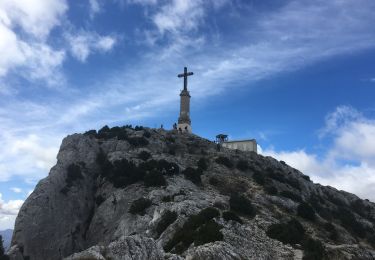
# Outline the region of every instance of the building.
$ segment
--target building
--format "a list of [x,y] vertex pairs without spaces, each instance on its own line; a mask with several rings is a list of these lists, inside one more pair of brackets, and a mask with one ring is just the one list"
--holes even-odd
[[216,142],[222,146],[230,149],[237,149],[243,151],[251,151],[257,153],[257,143],[255,139],[243,140],[238,140],[228,141],[228,136],[224,134],[220,134],[216,136]]

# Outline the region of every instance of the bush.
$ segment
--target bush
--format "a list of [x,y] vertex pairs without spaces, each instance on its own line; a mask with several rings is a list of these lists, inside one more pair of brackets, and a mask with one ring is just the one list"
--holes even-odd
[[200,228],[199,228],[197,233],[195,237],[194,245],[197,246],[216,241],[220,241],[223,240],[223,234],[219,231],[222,227],[214,221],[210,220],[209,222],[205,224]]
[[123,188],[129,185],[137,182],[142,180],[144,178],[145,172],[140,170],[135,164],[135,163],[126,159],[124,159],[120,160],[114,161],[112,167],[111,167],[107,176],[108,180],[117,188]]
[[219,180],[215,177],[210,177],[209,180],[209,184],[215,186],[217,186],[219,184]]
[[297,215],[303,218],[311,221],[315,221],[316,217],[314,209],[307,203],[305,202],[303,202],[299,204],[297,208]]
[[130,137],[132,138],[128,138],[127,140],[132,146],[136,147],[140,147],[145,146],[149,144],[149,142],[146,138],[142,137]]
[[281,224],[274,224],[269,227],[266,233],[270,238],[279,240],[285,244],[294,244],[301,243],[304,237],[305,230],[302,225],[298,220],[294,219],[293,219],[289,221],[289,222]]
[[101,195],[99,195],[95,197],[95,202],[97,206],[101,205],[105,200],[105,198]]
[[163,159],[162,159],[158,161],[157,169],[163,173],[164,173],[168,175],[175,175],[179,173],[179,166],[175,163],[169,162]]
[[276,171],[273,169],[269,167],[266,169],[267,175],[268,177],[281,183],[286,183],[287,181],[284,176],[281,172]]
[[362,238],[364,238],[366,234],[366,229],[361,223],[356,220],[356,218],[353,213],[348,210],[348,209],[341,207],[339,207],[338,212],[337,210],[336,215],[340,220],[342,224],[349,232]]
[[152,155],[148,152],[146,151],[142,151],[138,154],[138,158],[144,161],[147,161],[151,156]]
[[90,131],[86,131],[84,134],[84,135],[92,137],[96,137],[97,135],[97,131],[95,130],[88,130]]
[[226,166],[228,168],[233,168],[233,164],[231,160],[228,158],[223,156],[219,156],[221,157],[216,158],[215,162],[222,165]]
[[67,173],[66,182],[69,187],[73,184],[76,180],[83,179],[83,176],[81,172],[81,168],[79,165],[75,164],[70,164],[67,169]]
[[271,185],[268,185],[264,187],[264,191],[268,194],[273,195],[277,195],[278,193],[278,192],[277,188]]
[[332,223],[328,222],[324,224],[324,229],[328,232],[330,233],[329,238],[334,241],[336,241],[338,237],[338,233],[335,227]]
[[6,258],[5,254],[5,250],[3,246],[3,240],[1,234],[0,236],[0,259],[3,260],[1,259],[6,259],[5,256]]
[[148,138],[150,138],[151,137],[151,133],[150,132],[145,130],[143,134],[143,137]]
[[202,170],[198,169],[193,169],[195,168],[187,167],[182,173],[184,174],[185,178],[191,181],[195,184],[197,185],[201,184],[201,180]]
[[263,173],[259,172],[254,172],[253,176],[252,176],[255,182],[259,184],[260,185],[264,185],[265,183],[265,177]]
[[304,248],[303,260],[318,260],[323,259],[325,253],[325,249],[322,243],[318,240],[313,239],[309,237],[305,239],[304,239],[302,244],[303,250]]
[[243,196],[235,194],[232,194],[229,201],[230,207],[231,210],[239,213],[242,214],[246,215],[251,218],[255,217],[256,213],[256,209],[255,208],[252,204],[250,200]]
[[152,205],[152,201],[146,198],[141,198],[132,202],[132,203],[129,209],[129,213],[134,214],[143,215],[145,214],[145,210]]
[[226,211],[222,213],[222,216],[224,220],[228,221],[230,220],[235,221],[241,224],[243,223],[240,217],[232,211]]
[[159,187],[164,186],[167,184],[166,180],[160,171],[153,170],[152,171],[147,173],[144,177],[144,183],[146,187]]
[[208,162],[206,158],[203,157],[199,159],[197,163],[198,168],[202,170],[203,171],[204,171],[208,169]]
[[248,162],[245,160],[239,160],[237,163],[236,168],[242,171],[246,171],[249,167]]
[[100,149],[98,155],[97,153],[96,162],[100,167],[101,169],[100,175],[103,177],[108,176],[113,168],[112,165],[108,159],[106,154],[104,153],[102,149]]
[[309,176],[305,175],[302,175],[302,178],[308,181],[311,181]]
[[167,210],[167,211],[163,213],[160,220],[157,225],[155,230],[157,234],[157,238],[159,238],[161,234],[165,231],[167,227],[173,223],[177,218],[177,213],[172,211]]
[[173,201],[173,196],[169,195],[165,196],[162,197],[162,202],[169,202]]
[[207,208],[195,215],[191,215],[184,224],[181,228],[177,229],[175,233],[171,239],[167,242],[164,248],[165,252],[170,252],[174,247],[174,251],[179,254],[185,251],[194,241],[197,245],[219,240],[222,240],[221,232],[219,230],[221,227],[218,225],[212,224],[208,224],[209,222],[213,222],[212,219],[217,216],[219,216],[218,210],[213,208]]
[[296,202],[301,202],[303,201],[301,197],[298,195],[290,191],[281,191],[279,194],[284,197],[288,198]]

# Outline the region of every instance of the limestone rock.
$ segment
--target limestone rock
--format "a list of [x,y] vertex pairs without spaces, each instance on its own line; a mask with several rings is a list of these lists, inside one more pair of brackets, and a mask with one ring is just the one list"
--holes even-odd
[[[194,135],[162,130],[147,129],[115,128],[100,134],[75,134],[64,138],[58,156],[58,161],[47,177],[39,182],[36,188],[23,205],[17,218],[10,253],[10,258],[19,260],[60,259],[167,259],[171,260],[196,259],[301,259],[306,250],[299,244],[285,244],[268,236],[267,231],[272,224],[286,223],[291,219],[297,219],[306,231],[306,235],[322,243],[325,259],[374,259],[375,206],[372,202],[361,200],[355,195],[313,183],[299,171],[270,157],[223,148],[218,150],[216,144]],[[176,233],[197,214],[208,207],[215,207],[220,214],[210,219],[219,226],[222,239],[197,245],[194,241],[196,234],[183,247],[181,243],[170,250],[167,246],[175,237]],[[256,210],[255,218],[237,211],[242,223],[223,219],[223,213],[231,208],[229,200],[232,194],[238,194],[247,198]],[[179,167],[179,173],[170,174],[161,166],[152,170],[162,174],[166,181],[165,185],[146,186],[143,175],[152,172],[140,167],[144,161],[148,166],[166,162],[173,163]],[[193,182],[181,172],[189,167],[196,169],[200,158],[205,158],[208,168],[201,171],[200,182]],[[302,201],[313,207],[315,219],[311,221],[298,215],[298,207]],[[139,213],[129,213],[130,206],[141,197],[152,202]],[[174,212],[175,219],[165,224],[165,212]],[[239,161],[246,161],[248,168],[240,170],[235,167]],[[234,166],[226,166],[219,161],[221,157],[227,158]],[[128,163],[126,167],[112,170],[121,160]],[[150,158],[141,159],[140,152],[150,153]],[[99,162],[100,155],[108,158],[108,164]],[[137,173],[135,177],[125,170],[130,167]],[[198,228],[194,233],[204,227],[201,223]],[[137,180],[127,179],[130,175]]]

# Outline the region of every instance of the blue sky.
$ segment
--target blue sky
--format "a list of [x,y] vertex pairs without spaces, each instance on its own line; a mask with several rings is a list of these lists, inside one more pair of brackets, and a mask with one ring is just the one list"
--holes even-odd
[[310,175],[314,181],[346,190],[375,202],[375,66],[375,2],[371,0],[338,0],[324,1],[292,0],[286,1],[184,0],[1,0],[0,8],[0,229],[12,227],[19,208],[40,179],[45,177],[56,162],[56,156],[62,138],[68,134],[99,128],[106,124],[111,126],[128,124],[170,128],[177,119],[182,81],[176,77],[186,65],[195,75],[189,78],[189,89],[192,95],[191,112],[193,132],[212,140],[219,133],[228,133],[231,139],[257,138],[262,154],[274,156]]

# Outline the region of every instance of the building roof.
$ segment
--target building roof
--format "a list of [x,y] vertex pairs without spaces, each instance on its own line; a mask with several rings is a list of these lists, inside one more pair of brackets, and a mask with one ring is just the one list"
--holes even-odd
[[249,139],[245,140],[236,140],[226,141],[223,143],[231,143],[246,142],[256,142],[256,139]]

